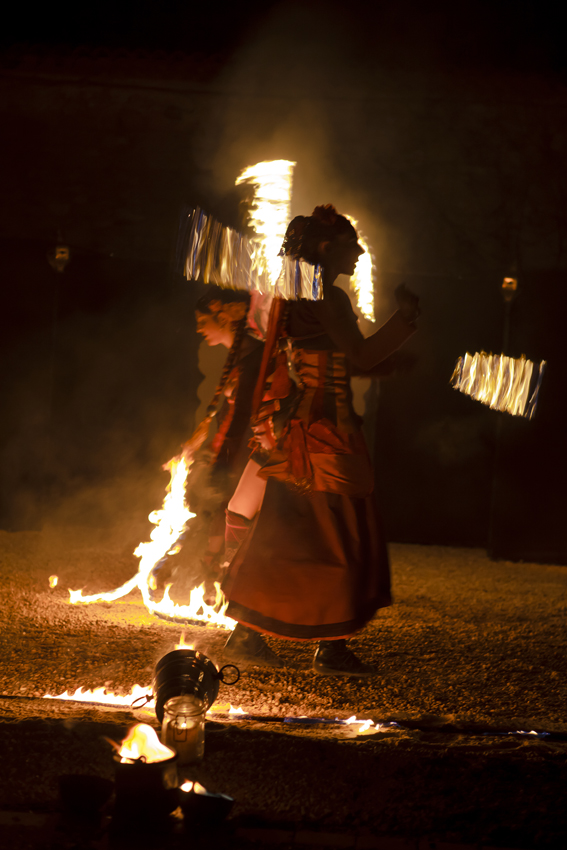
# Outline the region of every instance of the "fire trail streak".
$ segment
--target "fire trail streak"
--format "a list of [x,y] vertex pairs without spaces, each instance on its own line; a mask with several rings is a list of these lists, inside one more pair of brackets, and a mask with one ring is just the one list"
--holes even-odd
[[372,249],[359,229],[357,220],[349,215],[344,216],[349,220],[357,232],[359,245],[364,249],[364,253],[359,257],[355,267],[355,271],[351,278],[350,283],[356,295],[358,307],[365,319],[374,322],[375,318],[374,297],[374,277],[375,267]]
[[257,163],[244,169],[236,180],[235,185],[250,184],[254,191],[250,212],[251,225],[260,244],[261,264],[265,267],[269,282],[273,287],[280,274],[282,266],[282,259],[279,254],[290,215],[290,199],[295,162],[284,160],[275,160]]
[[494,355],[483,352],[472,354],[467,353],[457,361],[451,380],[452,387],[493,409],[529,419],[533,417],[537,405],[539,392],[547,361],[536,364],[523,356],[515,359],[504,355]]

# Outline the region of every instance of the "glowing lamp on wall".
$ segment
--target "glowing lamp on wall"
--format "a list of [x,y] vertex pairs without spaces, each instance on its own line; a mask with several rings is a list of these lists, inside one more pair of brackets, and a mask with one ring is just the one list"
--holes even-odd
[[505,302],[510,303],[515,297],[517,293],[518,287],[518,281],[516,277],[504,277],[502,284],[502,294]]
[[64,271],[70,259],[70,250],[68,246],[59,242],[56,246],[47,253],[47,259],[50,265],[56,272],[61,273]]

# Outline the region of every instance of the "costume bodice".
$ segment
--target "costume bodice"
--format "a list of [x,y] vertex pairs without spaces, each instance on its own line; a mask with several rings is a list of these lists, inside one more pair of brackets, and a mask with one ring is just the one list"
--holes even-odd
[[299,390],[299,400],[293,417],[302,420],[308,425],[319,420],[325,420],[339,430],[350,434],[359,429],[359,419],[355,413],[352,404],[352,395],[350,385],[350,372],[346,356],[341,352],[329,350],[309,350],[296,342],[292,342],[291,351],[291,360],[297,379]]

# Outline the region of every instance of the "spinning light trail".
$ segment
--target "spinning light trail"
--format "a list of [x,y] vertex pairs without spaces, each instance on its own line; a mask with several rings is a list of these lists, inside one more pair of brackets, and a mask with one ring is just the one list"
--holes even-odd
[[529,419],[534,415],[546,362],[542,360],[539,365],[523,357],[516,359],[501,355],[494,355],[481,352],[472,356],[468,353],[458,360],[451,378],[451,385],[456,389],[493,409]]

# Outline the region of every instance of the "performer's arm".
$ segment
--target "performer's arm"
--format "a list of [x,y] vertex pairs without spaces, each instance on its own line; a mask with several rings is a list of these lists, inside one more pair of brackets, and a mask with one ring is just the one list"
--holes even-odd
[[366,371],[371,369],[395,352],[417,330],[414,321],[419,314],[417,298],[404,287],[397,290],[396,294],[400,308],[370,337],[364,338],[357,325],[347,294],[334,285],[328,294],[326,291],[321,307],[320,317],[326,331],[338,348],[345,353],[357,369]]

